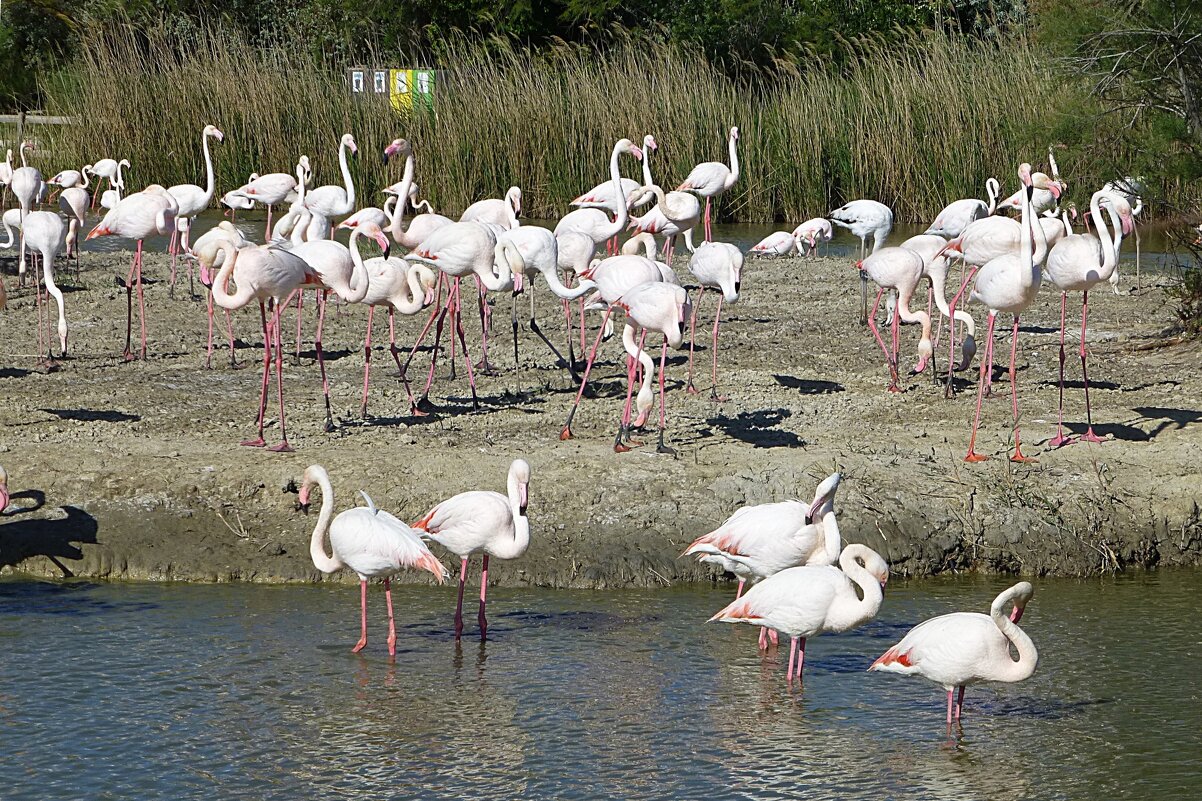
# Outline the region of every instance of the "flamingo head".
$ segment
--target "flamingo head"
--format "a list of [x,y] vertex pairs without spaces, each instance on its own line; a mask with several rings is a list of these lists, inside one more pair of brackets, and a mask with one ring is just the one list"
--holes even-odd
[[213,137],[219,142],[223,142],[224,138],[224,134],[215,126],[210,124],[205,126],[202,134],[207,137]]
[[643,150],[657,151],[658,145],[653,135],[647,133],[643,140]]
[[730,140],[737,142],[740,138],[738,126],[730,128]]
[[519,458],[512,462],[509,473],[510,483],[516,485],[518,500],[518,515],[526,516],[528,503],[528,486],[531,475],[531,468],[527,461]]
[[1063,182],[1055,180],[1042,173],[1036,173],[1031,176],[1031,183],[1026,185],[1049,191],[1057,200],[1061,197],[1064,187]]
[[[383,252],[384,258],[387,259],[389,255],[391,241],[385,234],[378,224],[372,221],[366,221],[356,226],[361,235],[367,236],[375,240]],[[344,227],[345,223],[338,225],[339,228]]]
[[506,191],[505,199],[513,209],[515,216],[520,216],[522,207],[522,193],[520,187],[516,186],[512,186]]
[[1012,623],[1018,623],[1021,619],[1025,610],[1025,607],[1033,595],[1033,586],[1028,582],[1020,582],[1015,588],[1014,605],[1009,617]]
[[353,136],[349,133],[345,133],[341,139],[341,145],[347,148],[353,154],[357,154],[358,148]]
[[833,510],[833,500],[841,480],[841,474],[837,472],[823,480],[816,490],[813,501],[806,514],[806,522],[810,524],[825,504],[832,504]]
[[1025,162],[1019,165],[1018,175],[1023,186],[1030,187],[1033,183],[1032,178],[1031,165]]
[[403,153],[407,155],[410,151],[411,147],[405,138],[399,138],[394,140],[383,150],[383,160],[386,165],[391,157],[399,153]]
[[85,241],[93,239],[102,236],[110,235],[113,232],[106,226],[102,223],[93,228],[86,237]]

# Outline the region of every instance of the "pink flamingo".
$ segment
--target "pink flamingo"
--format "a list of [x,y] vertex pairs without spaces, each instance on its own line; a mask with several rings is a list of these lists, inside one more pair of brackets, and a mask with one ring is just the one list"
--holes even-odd
[[347,151],[356,155],[358,149],[354,139],[349,132],[341,137],[339,147],[339,165],[344,185],[328,185],[317,187],[307,192],[303,201],[304,206],[311,211],[328,219],[348,215],[354,210],[356,197],[354,184],[347,161]]
[[[1105,190],[1094,192],[1091,201],[1090,212],[1097,234],[1080,234],[1066,236],[1054,245],[1049,252],[1046,266],[1049,279],[1061,292],[1061,330],[1059,360],[1059,405],[1057,434],[1049,443],[1050,447],[1057,448],[1075,441],[1063,433],[1063,414],[1066,308],[1068,291],[1082,291],[1082,319],[1080,353],[1083,375],[1087,420],[1087,431],[1079,437],[1081,441],[1099,443],[1105,441],[1093,432],[1087,369],[1086,332],[1089,288],[1108,280],[1115,270],[1123,235],[1132,232],[1134,224],[1131,207],[1126,200]],[[1101,213],[1101,204],[1105,199],[1116,229],[1113,238]]]
[[515,459],[510,465],[507,482],[507,496],[491,491],[470,491],[458,494],[438,504],[412,526],[460,557],[461,563],[457,605],[454,622],[456,639],[460,639],[463,630],[462,607],[468,561],[471,555],[479,553],[483,556],[478,617],[481,639],[487,635],[486,594],[490,556],[505,560],[517,559],[528,549],[530,537],[529,519],[527,515],[528,489],[531,473],[530,465],[524,459]]
[[151,185],[141,192],[134,193],[120,200],[88,234],[86,240],[108,235],[114,235],[136,240],[136,250],[126,282],[127,298],[127,337],[123,355],[126,361],[134,359],[131,349],[132,327],[132,294],[136,285],[138,299],[141,337],[140,358],[145,359],[147,351],[146,323],[142,276],[142,256],[144,240],[149,236],[170,234],[175,228],[176,201],[158,185]]
[[[280,319],[283,309],[287,307],[296,291],[304,286],[321,286],[318,276],[304,260],[288,251],[268,246],[251,247],[240,250],[228,239],[222,239],[216,245],[222,252],[223,262],[212,286],[213,301],[223,309],[236,310],[257,299],[260,308],[262,329],[264,337],[264,365],[257,423],[258,437],[240,442],[244,446],[261,447],[265,445],[263,433],[272,358],[272,347],[274,343],[280,416],[281,442],[267,450],[275,452],[292,452],[286,437],[282,373],[283,364]],[[232,276],[237,286],[236,294],[229,294],[227,284]],[[269,322],[267,304],[275,305]]]
[[[554,230],[556,237],[567,231],[577,230],[592,238],[594,245],[598,245],[618,235],[626,228],[629,217],[628,203],[614,203],[615,219],[611,221],[607,210],[596,208],[581,208],[570,212],[559,220]],[[644,158],[642,150],[628,139],[624,138],[616,142],[611,154],[610,167],[614,198],[624,197],[618,160],[621,153],[628,153],[641,162]]]
[[[361,600],[361,637],[351,651],[356,654],[367,645],[367,585],[370,578],[383,578],[389,624],[388,647],[391,657],[396,653],[396,635],[390,584],[390,578],[408,567],[430,572],[441,585],[449,573],[413,529],[390,513],[378,509],[366,492],[359,491],[367,505],[345,510],[332,519],[335,503],[333,489],[326,469],[320,465],[311,465],[304,471],[299,496],[299,505],[307,512],[313,486],[319,487],[322,497],[318,520],[311,537],[310,552],[315,568],[329,575],[347,566],[359,576]],[[324,541],[328,530],[332,553],[326,555]]]
[[884,586],[888,577],[888,566],[878,553],[861,544],[850,544],[844,548],[839,558],[840,568],[829,565],[804,565],[785,569],[763,580],[714,615],[709,622],[747,623],[783,632],[792,638],[787,676],[791,686],[795,675],[800,685],[804,664],[806,639],[828,632],[841,633],[855,628],[875,617],[882,603]]
[[[642,161],[643,181],[641,185],[633,179],[621,177],[621,192],[630,208],[649,202],[650,196],[645,196],[636,200],[635,195],[638,189],[653,183],[650,171],[650,154],[657,150],[658,146],[654,136],[648,134],[643,137],[642,149],[644,157]],[[607,209],[616,208],[614,186],[611,180],[606,180],[571,201],[570,205],[579,208],[598,208]]]
[[[900,392],[899,379],[899,322],[918,322],[921,326],[921,335],[918,347],[919,360],[914,367],[915,374],[923,372],[933,351],[930,339],[930,315],[923,311],[911,311],[909,304],[923,274],[924,261],[918,253],[903,247],[887,247],[874,252],[855,265],[861,273],[876,282],[880,288],[871,312],[868,317],[868,325],[885,355],[891,378],[888,392]],[[881,299],[887,289],[895,289],[898,293],[897,309],[892,319],[892,348],[887,347],[876,325],[875,320]]]
[[[943,687],[947,692],[947,725],[960,720],[966,686],[983,681],[1018,682],[1029,678],[1037,667],[1038,653],[1030,637],[1017,626],[1033,594],[1033,586],[1024,580],[998,595],[991,605],[990,614],[958,612],[928,619],[912,629],[905,637],[874,662],[868,670],[921,676]],[[1012,613],[1007,617],[1004,609],[1013,603]],[[953,690],[958,690],[958,696],[953,704]],[[1012,647],[1017,653],[1017,661],[1011,655]]]
[[741,285],[741,270],[743,263],[743,254],[737,247],[728,243],[705,242],[691,255],[688,271],[699,281],[700,289],[692,309],[690,321],[690,340],[687,390],[692,394],[698,394],[692,379],[697,310],[707,288],[715,290],[718,297],[712,336],[713,363],[712,374],[711,401],[723,401],[728,400],[717,393],[718,337],[723,302],[732,303],[738,302]]
[[[861,241],[860,260],[865,258],[867,237],[872,236],[874,243],[872,250],[873,254],[881,249],[892,229],[894,219],[892,210],[887,206],[877,201],[858,198],[829,213],[828,217],[834,224],[847,229]],[[861,326],[868,323],[867,289],[868,281],[867,277],[861,270],[862,308]]]
[[996,178],[991,177],[986,180],[988,202],[973,198],[967,198],[954,201],[943,209],[924,233],[930,235],[935,235],[950,239],[958,237],[968,225],[977,220],[994,214],[997,208],[997,199],[1000,192],[1000,185]]
[[[800,224],[792,231],[791,235],[795,241],[798,253],[808,256],[816,255],[818,243],[828,243],[833,237],[833,229],[830,221],[824,218],[813,218]],[[803,241],[806,246],[803,254]]]
[[[270,237],[272,227],[271,223],[273,207],[284,201],[289,195],[297,190],[298,184],[297,180],[293,175],[286,173],[273,173],[253,176],[247,184],[240,188],[241,193],[255,202],[261,203],[267,207],[267,218],[264,234],[265,239]],[[307,173],[307,157],[302,155],[301,159]]]
[[110,189],[115,189],[119,193],[123,191],[125,187],[122,172],[123,168],[128,169],[132,166],[127,159],[116,160],[111,158],[103,158],[90,165],[86,165],[82,171],[85,175],[90,173],[96,178],[95,187],[92,197],[94,207],[96,199],[102,196],[100,189],[101,178],[108,180]]
[[[742,596],[747,579],[755,582],[788,568],[803,564],[832,565],[838,560],[841,546],[841,536],[834,507],[834,497],[841,480],[840,473],[834,473],[820,483],[810,504],[794,500],[744,507],[738,510],[717,529],[695,540],[681,555],[697,554],[699,562],[717,565],[735,574],[739,579],[736,599]],[[765,628],[760,633],[759,648],[766,648],[769,635],[776,644],[776,632]]]
[[[231,221],[223,220],[216,226],[205,232],[193,243],[188,244],[190,252],[185,258],[197,260],[200,265],[200,279],[203,286],[210,287],[212,282],[212,270],[220,268],[225,254],[218,247],[219,242],[226,239],[232,242],[237,250],[253,245]],[[213,329],[214,307],[213,295],[210,291],[207,301],[207,314],[208,324],[205,369],[211,369],[211,361],[213,349]],[[237,367],[231,316],[229,310],[223,310],[226,320],[229,345],[229,364],[232,369]]]
[[503,228],[512,228],[517,226],[516,218],[521,215],[521,201],[522,193],[520,188],[512,185],[507,191],[503,199],[493,198],[478,201],[470,205],[463,213],[460,218],[460,222],[476,222],[497,225]]
[[704,241],[712,241],[711,216],[712,199],[730,189],[739,178],[739,162],[737,152],[737,144],[739,137],[739,128],[733,127],[729,131],[728,146],[730,166],[719,162],[704,162],[696,165],[683,182],[677,187],[677,191],[692,191],[706,199],[704,218]]
[[[437,229],[455,222],[444,215],[431,212],[414,216],[406,226],[403,220],[405,203],[399,201],[392,209],[390,226],[388,231],[397,244],[410,249],[416,248]],[[412,147],[407,140],[399,139],[391,143],[385,150],[385,160],[398,153],[405,154],[405,163],[403,176],[398,193],[398,197],[405,198],[413,186],[415,163]]]
[[787,256],[795,251],[799,243],[790,232],[782,231],[776,231],[761,240],[749,249],[751,254],[762,256]]
[[[169,295],[173,294],[176,274],[176,257],[179,252],[190,252],[189,242],[191,225],[195,217],[208,208],[215,192],[215,179],[212,159],[208,141],[211,137],[222,143],[224,135],[216,126],[206,125],[202,131],[202,149],[204,156],[206,171],[206,184],[204,188],[194,184],[182,184],[169,187],[167,190],[176,200],[178,207],[175,230],[172,231],[169,248],[172,258]],[[194,291],[191,268],[189,264],[190,294]]]
[[[928,304],[928,317],[930,313],[932,296],[941,316],[935,338],[937,344],[942,324],[942,317],[953,318],[946,294],[946,281],[949,264],[945,249],[948,241],[939,235],[920,234],[903,241],[899,247],[916,252],[923,261],[923,275],[929,281]],[[975,321],[967,311],[957,309],[954,314],[954,320],[965,325],[966,335],[962,343],[962,358],[959,364],[955,364],[955,324],[949,328],[949,375],[945,393],[948,398],[953,396],[950,375],[952,370],[961,371],[967,369],[976,352],[975,335]],[[932,368],[932,379],[938,381],[937,371]],[[890,301],[895,302],[891,296]]]
[[667,263],[671,263],[674,253],[675,237],[683,232],[687,249],[693,252],[692,231],[701,218],[701,206],[695,195],[686,192],[676,191],[665,193],[656,185],[652,184],[636,192],[636,199],[650,193],[657,198],[658,202],[649,212],[630,221],[629,227],[636,235],[644,233],[663,236],[665,242]]
[[977,406],[966,461],[977,462],[989,458],[974,451],[975,441],[986,382],[986,375],[992,362],[994,339],[993,332],[998,312],[1010,312],[1013,316],[1010,374],[1013,413],[1015,450],[1010,460],[1016,462],[1031,462],[1038,461],[1022,455],[1019,434],[1016,376],[1017,339],[1020,313],[1034,300],[1043,278],[1038,264],[1034,259],[1035,240],[1043,241],[1042,228],[1035,223],[1033,210],[1029,201],[1034,188],[1030,165],[1024,162],[1019,169],[1019,177],[1027,191],[1028,202],[1024,203],[1021,224],[1025,232],[1021,239],[1019,256],[1010,254],[998,257],[971,272],[950,307],[954,310],[960,294],[975,275],[977,280],[970,298],[983,303],[989,308],[985,356],[981,361]]
[[[54,262],[64,241],[65,227],[63,219],[56,213],[45,211],[36,211],[26,214],[22,227],[22,237],[27,247],[36,255],[41,255],[42,280],[45,284],[47,295],[55,298],[58,311],[57,331],[60,343],[60,357],[66,357],[68,331],[63,294],[55,282]],[[42,343],[42,319],[41,289],[37,281],[35,272],[35,290],[38,294],[38,346],[39,362],[53,363],[53,356],[44,360],[42,354],[51,350],[47,334],[45,352]],[[50,319],[47,313],[46,324],[49,330]]]
[[58,206],[67,219],[68,228],[65,239],[66,250],[65,255],[68,259],[74,256],[78,269],[81,253],[79,238],[79,232],[84,224],[88,208],[89,198],[86,189],[79,186],[63,188],[58,198]]

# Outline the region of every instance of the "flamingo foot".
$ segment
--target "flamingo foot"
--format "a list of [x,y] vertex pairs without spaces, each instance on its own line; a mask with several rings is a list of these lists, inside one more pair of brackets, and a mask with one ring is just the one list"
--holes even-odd
[[133,354],[131,350],[127,349],[123,352],[123,360],[126,362],[130,362],[136,360],[137,357]]
[[659,434],[659,438],[656,450],[658,453],[676,456],[677,454],[677,450],[667,446],[664,441],[664,434],[662,429]]
[[698,389],[694,385],[690,379],[686,387],[686,390],[689,394],[696,395],[700,394]]
[[1105,438],[1099,436],[1094,433],[1091,426],[1085,433],[1080,436],[1079,440],[1085,442],[1098,443],[1102,443],[1106,441]]
[[420,418],[429,416],[429,413],[418,408],[419,407],[415,404],[411,406],[410,415],[411,416]]
[[475,365],[475,369],[482,375],[491,376],[496,376],[500,374],[498,369],[485,359],[483,359]]
[[366,645],[367,641],[366,637],[362,637],[356,644],[352,649],[352,653],[357,653],[361,651]]
[[331,418],[327,416],[324,422],[323,427],[323,431],[326,433],[332,433],[335,429],[334,425]]
[[982,462],[988,460],[990,457],[977,453],[974,451],[970,450],[964,459],[965,462],[974,463]]
[[290,453],[295,451],[285,439],[275,446],[267,448],[268,451],[278,453]]
[[242,446],[251,447],[264,447],[266,444],[265,440],[261,437],[251,440],[245,440],[238,443]]
[[899,393],[904,392],[897,383],[892,383],[887,389],[888,392],[893,393]]
[[1048,447],[1054,449],[1062,447],[1074,443],[1075,441],[1073,437],[1060,434],[1050,440],[1047,444]]
[[568,440],[572,438],[572,433],[569,426],[565,426],[561,431],[559,437],[560,441],[564,441]]
[[1024,456],[1019,449],[1016,448],[1015,453],[1010,457],[1010,461],[1016,463],[1033,464],[1037,464],[1039,460],[1036,458]]
[[720,403],[724,403],[729,401],[731,399],[727,396],[718,394],[716,390],[712,388],[710,398],[711,402]]

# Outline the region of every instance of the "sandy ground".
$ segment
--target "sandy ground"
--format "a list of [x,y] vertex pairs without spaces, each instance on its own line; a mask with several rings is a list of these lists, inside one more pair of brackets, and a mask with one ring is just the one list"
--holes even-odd
[[[120,357],[124,334],[126,255],[88,254],[81,284],[66,280],[71,356],[52,372],[35,363],[33,293],[15,287],[13,259],[5,261],[10,308],[0,315],[1,463],[9,472],[13,504],[0,520],[0,567],[39,575],[124,577],[142,579],[290,581],[317,579],[306,546],[314,519],[294,510],[296,481],[310,462],[328,466],[343,509],[360,487],[404,519],[415,519],[440,499],[470,488],[504,489],[507,464],[519,454],[533,465],[530,505],[533,543],[524,558],[493,567],[500,583],[585,587],[658,584],[718,577],[678,554],[691,539],[712,529],[742,505],[811,495],[819,479],[838,468],[846,478],[837,498],[844,538],[880,549],[900,575],[969,569],[1081,575],[1118,567],[1198,563],[1202,545],[1199,510],[1202,415],[1199,342],[1165,342],[1173,317],[1161,277],[1135,295],[1092,294],[1089,340],[1095,421],[1109,442],[1048,451],[1046,441],[1055,433],[1058,297],[1046,288],[1024,319],[1018,363],[1024,447],[1041,461],[1028,467],[997,458],[975,466],[963,463],[975,397],[975,366],[952,401],[926,377],[903,377],[904,393],[890,394],[880,350],[858,321],[859,283],[844,259],[747,261],[741,302],[725,308],[721,355],[723,404],[709,400],[707,337],[699,336],[700,396],[683,392],[684,355],[671,353],[668,375],[668,438],[678,455],[656,454],[653,430],[642,435],[648,445],[619,456],[611,448],[624,393],[617,339],[603,345],[594,385],[574,422],[575,439],[558,438],[575,389],[568,375],[523,320],[519,368],[514,368],[507,297],[497,300],[492,357],[502,374],[480,378],[481,410],[471,413],[464,371],[452,382],[441,359],[431,417],[412,419],[386,349],[375,349],[370,419],[358,417],[365,310],[332,308],[325,335],[337,430],[323,432],[321,387],[312,349],[312,301],[306,304],[306,350],[285,369],[289,434],[296,453],[278,454],[237,445],[252,434],[262,352],[257,313],[235,314],[242,370],[231,370],[221,354],[204,370],[205,306],[200,299],[168,298],[164,256],[147,257],[150,359],[126,364]],[[1008,380],[999,373],[996,397],[986,400],[979,447],[986,455],[1005,456],[1011,424]],[[1079,363],[1070,349],[1067,417],[1078,432],[1084,414]],[[564,340],[563,322],[544,287],[539,290],[543,326],[558,347]],[[425,317],[399,318],[399,339],[410,344]],[[903,365],[914,364],[917,328],[903,328]],[[478,357],[479,325],[468,320],[468,345]],[[712,320],[714,297],[708,294],[701,310],[702,325]],[[419,353],[412,373],[424,375],[429,354]],[[378,316],[375,342],[388,343],[382,317]],[[272,405],[268,441],[279,439]]]

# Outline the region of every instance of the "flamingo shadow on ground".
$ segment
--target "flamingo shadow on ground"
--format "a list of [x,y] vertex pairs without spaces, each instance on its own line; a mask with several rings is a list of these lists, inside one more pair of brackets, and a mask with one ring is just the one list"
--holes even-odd
[[1192,424],[1202,422],[1202,411],[1159,407],[1136,407],[1132,410],[1139,414],[1147,421],[1162,421],[1151,431],[1146,434],[1147,439],[1153,439],[1167,429],[1181,430]]
[[[349,349],[327,350],[323,349],[322,356],[324,361],[329,362],[334,362],[349,357],[352,353],[359,354],[363,352],[357,349],[353,351]],[[306,350],[301,350],[300,355],[301,358],[310,360],[316,363],[317,359],[317,354],[315,349],[311,348]],[[373,357],[392,358],[385,349],[380,355],[373,350]]]
[[1060,330],[1059,327],[1035,325],[1019,325],[1019,333],[1034,334],[1058,334]]
[[79,560],[84,556],[77,544],[96,544],[98,528],[96,519],[83,510],[72,506],[63,506],[65,518],[55,519],[29,518],[8,522],[0,527],[0,567],[15,566],[27,559],[40,556],[45,557],[55,564],[65,577],[73,577],[73,573],[61,560]]
[[845,391],[844,386],[836,382],[817,379],[803,379],[788,375],[774,374],[774,378],[778,384],[784,387],[797,390],[803,395],[819,395],[839,393]]
[[22,378],[30,375],[33,371],[21,368],[0,368],[0,378]]
[[113,410],[65,409],[55,409],[43,408],[39,410],[62,419],[83,422],[108,422],[112,423],[125,422],[136,422],[141,419],[139,415],[133,415]]
[[[39,490],[23,490],[9,495],[9,506],[0,513],[0,517],[12,517],[23,514],[27,514],[41,509],[45,504],[45,493]],[[26,499],[33,500],[33,506],[24,506],[16,503]]]
[[[732,418],[725,415],[720,415],[710,420],[714,426],[729,436],[758,448],[803,447],[806,442],[793,432],[780,430],[775,427],[793,415],[787,408],[743,413]],[[700,432],[702,437],[712,435],[712,430],[707,429]]]
[[[1091,389],[1107,391],[1120,390],[1121,386],[1115,382],[1097,381],[1091,381],[1089,385]],[[1064,385],[1065,389],[1080,390],[1084,390],[1084,382],[1079,380],[1065,380]],[[1048,380],[1039,382],[1040,386],[1051,387],[1058,387],[1059,385],[1057,381]]]

